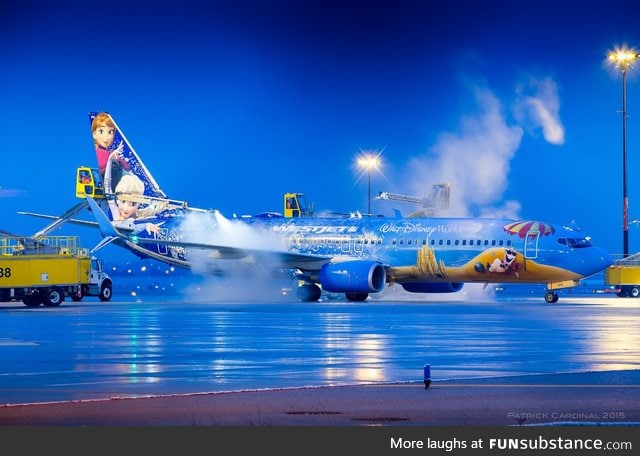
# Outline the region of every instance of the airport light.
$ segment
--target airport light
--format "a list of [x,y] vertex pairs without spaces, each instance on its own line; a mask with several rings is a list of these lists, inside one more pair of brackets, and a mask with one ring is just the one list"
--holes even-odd
[[379,154],[375,155],[369,154],[365,154],[358,159],[358,165],[363,168],[368,172],[368,208],[367,215],[371,215],[371,170],[376,169],[380,166],[381,160],[380,162]]
[[627,173],[627,119],[626,96],[626,79],[627,71],[640,56],[635,50],[620,49],[610,53],[608,59],[616,68],[621,70],[622,76],[622,142],[623,196],[623,257],[629,256],[629,242],[628,229],[629,225],[628,218],[628,196]]

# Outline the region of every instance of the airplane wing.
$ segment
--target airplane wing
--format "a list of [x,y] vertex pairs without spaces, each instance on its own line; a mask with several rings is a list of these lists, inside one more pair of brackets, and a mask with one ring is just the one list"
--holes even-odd
[[[92,253],[118,239],[136,244],[155,244],[185,248],[205,250],[210,252],[210,257],[220,259],[238,259],[245,258],[264,263],[270,263],[285,268],[295,268],[308,271],[318,269],[324,264],[331,261],[332,257],[324,255],[303,254],[287,251],[262,250],[178,240],[147,238],[140,238],[128,232],[127,228],[114,226],[97,204],[92,198],[87,197],[83,202],[69,210],[65,214],[58,216],[21,211],[16,212],[21,215],[26,215],[51,220],[52,222],[36,234],[42,235],[46,234],[63,223],[67,223],[94,228],[100,228],[104,239],[92,249]],[[97,221],[92,221],[70,218],[88,205]]]
[[262,250],[195,242],[161,239],[148,238],[136,240],[122,236],[131,242],[138,243],[142,243],[157,244],[178,247],[204,250],[212,252],[214,257],[220,259],[230,259],[251,258],[262,263],[273,263],[285,268],[296,268],[304,270],[318,269],[324,264],[330,262],[332,257],[320,255],[303,254],[286,251]]
[[87,196],[86,200],[96,219],[104,239],[91,251],[93,252],[113,241],[119,239],[137,244],[158,244],[177,247],[199,249],[210,251],[213,257],[221,259],[237,259],[250,257],[264,263],[273,263],[285,268],[298,268],[303,270],[318,269],[322,264],[330,262],[333,257],[297,253],[285,251],[281,252],[277,251],[253,249],[204,243],[165,239],[147,238],[140,238],[131,231],[126,234],[122,231],[130,231],[126,229],[120,229],[111,222],[93,199]]
[[[92,228],[98,228],[98,223],[94,221],[83,220],[79,219],[69,219],[64,221],[65,223],[69,223]],[[61,217],[52,215],[42,214],[22,211],[18,211],[17,214],[21,215],[25,215],[35,217],[52,220],[61,220]]]
[[26,215],[51,220],[53,221],[41,230],[34,234],[35,237],[46,235],[64,223],[70,223],[82,226],[94,228],[98,228],[98,222],[70,218],[72,217],[80,212],[87,207],[87,202],[84,200],[71,208],[61,215],[57,216],[21,211],[16,213],[20,215]]

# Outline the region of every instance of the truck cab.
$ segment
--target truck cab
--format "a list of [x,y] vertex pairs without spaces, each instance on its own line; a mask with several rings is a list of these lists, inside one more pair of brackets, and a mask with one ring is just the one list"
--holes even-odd
[[313,215],[314,211],[313,203],[307,204],[304,193],[284,193],[284,216],[289,218],[296,217],[309,216]]
[[105,195],[102,177],[98,169],[82,166],[77,168],[76,185],[76,196],[80,198],[85,198],[88,196],[94,199],[103,199]]
[[[108,274],[106,273],[103,261],[92,255],[91,260],[91,266],[89,272],[89,279],[87,284],[83,288],[87,291],[81,294],[83,295],[94,296],[98,296],[101,301],[110,301],[112,294],[112,283]],[[82,298],[82,296],[76,297],[75,300],[73,295],[71,300],[78,301]]]

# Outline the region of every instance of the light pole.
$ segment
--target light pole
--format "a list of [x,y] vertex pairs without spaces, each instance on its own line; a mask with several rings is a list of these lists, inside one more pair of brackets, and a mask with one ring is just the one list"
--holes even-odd
[[373,168],[377,169],[380,164],[380,160],[379,155],[366,154],[358,159],[358,165],[363,168],[367,170],[368,174],[368,208],[367,215],[371,215],[371,171]]
[[624,50],[619,50],[609,54],[608,60],[621,70],[622,74],[622,139],[623,155],[622,160],[623,182],[623,257],[629,256],[628,217],[628,196],[627,173],[627,138],[626,140],[627,133],[626,86],[626,79],[627,69],[632,68],[632,64],[640,55],[636,51]]

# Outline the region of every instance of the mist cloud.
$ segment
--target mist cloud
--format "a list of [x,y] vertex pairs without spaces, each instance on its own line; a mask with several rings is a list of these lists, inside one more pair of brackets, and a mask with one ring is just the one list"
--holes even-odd
[[423,194],[436,182],[449,182],[452,188],[451,207],[448,215],[465,217],[488,213],[489,209],[503,213],[513,213],[518,211],[520,207],[516,201],[508,201],[500,208],[494,208],[500,201],[508,182],[511,161],[520,145],[524,132],[520,126],[508,124],[501,103],[491,91],[478,87],[474,92],[474,97],[479,108],[477,113],[461,118],[458,133],[441,133],[436,144],[428,151],[427,155],[411,160],[407,168],[414,177],[410,184],[411,190],[414,194]]
[[283,239],[272,233],[247,224],[237,219],[228,219],[218,212],[189,212],[182,223],[180,229],[184,236],[185,241],[205,243],[216,245],[259,250],[286,250]]
[[[216,246],[232,247],[241,251],[245,249],[249,251],[246,255],[235,258],[219,258],[217,250],[209,249],[190,248],[188,252],[189,260],[192,270],[203,275],[203,282],[197,286],[189,287],[189,293],[192,299],[223,301],[255,301],[268,296],[272,299],[286,300],[291,298],[282,294],[283,287],[289,287],[293,279],[282,273],[277,261],[278,257],[274,252],[286,250],[286,240],[271,232],[255,227],[237,219],[228,219],[218,212],[191,212],[186,215],[180,227],[182,241],[200,243]],[[257,260],[254,256],[255,252],[260,256]]]
[[549,78],[540,80],[532,78],[527,86],[521,86],[517,88],[518,98],[515,104],[514,111],[514,115],[519,122],[533,130],[541,128],[545,140],[551,144],[560,145],[564,144],[565,136],[565,131],[559,115],[560,104],[559,102],[557,84]]
[[446,132],[439,135],[437,142],[424,154],[409,161],[407,168],[413,177],[408,184],[411,194],[422,195],[429,191],[434,184],[446,182],[451,185],[450,210],[445,215],[465,217],[469,216],[518,218],[522,205],[515,200],[502,201],[509,182],[510,165],[520,146],[525,132],[535,135],[540,129],[546,142],[556,145],[563,145],[565,138],[565,130],[560,118],[560,106],[557,85],[550,77],[542,79],[531,78],[528,83],[517,86],[512,111],[505,110],[504,105],[492,91],[483,87],[473,88],[473,97],[477,106],[477,111],[462,117],[455,132]]

